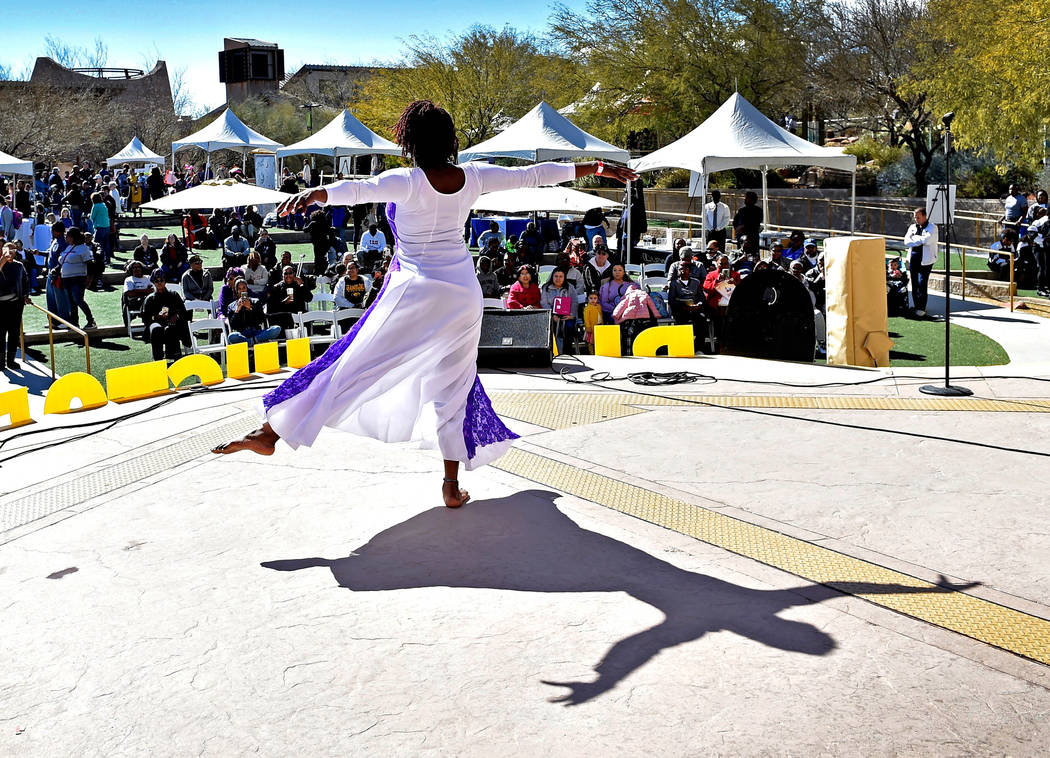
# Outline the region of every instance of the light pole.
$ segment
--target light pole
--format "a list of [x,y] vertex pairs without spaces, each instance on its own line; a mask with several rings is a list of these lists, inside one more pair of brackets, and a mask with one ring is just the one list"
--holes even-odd
[[953,111],[941,117],[945,129],[944,142],[946,169],[945,183],[938,187],[936,202],[941,202],[945,229],[945,254],[946,258],[945,273],[945,377],[943,385],[925,385],[920,387],[920,392],[931,395],[944,396],[969,396],[973,394],[972,389],[950,384],[950,339],[951,287],[950,283],[952,218],[953,211],[950,194],[951,180],[951,159],[952,145],[951,122],[955,116]]

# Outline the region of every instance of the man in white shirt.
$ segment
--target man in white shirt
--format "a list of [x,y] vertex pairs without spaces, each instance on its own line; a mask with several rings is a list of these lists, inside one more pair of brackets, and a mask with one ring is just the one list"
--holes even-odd
[[914,213],[914,223],[910,226],[904,239],[904,245],[910,249],[909,264],[912,283],[912,297],[915,315],[921,318],[926,316],[929,277],[938,255],[938,230],[935,224],[929,222],[925,208],[918,208]]
[[708,240],[717,240],[724,251],[727,237],[727,229],[730,219],[730,210],[727,204],[721,202],[721,195],[719,190],[712,190],[711,194],[712,200],[704,206],[704,220]]
[[385,234],[378,230],[378,224],[372,223],[368,226],[368,231],[362,234],[359,248],[360,252],[359,254],[364,270],[371,271],[375,268],[376,263],[381,259],[383,251],[387,244]]

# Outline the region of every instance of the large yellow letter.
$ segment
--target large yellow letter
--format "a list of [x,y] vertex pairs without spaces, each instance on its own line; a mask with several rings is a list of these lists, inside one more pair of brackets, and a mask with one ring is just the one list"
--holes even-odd
[[633,347],[633,355],[637,357],[655,357],[657,349],[661,347],[667,347],[669,357],[695,357],[693,327],[689,325],[661,325],[644,330],[636,336]]
[[621,357],[620,340],[620,327],[617,325],[598,325],[594,327],[595,355],[609,357]]
[[[106,393],[101,384],[96,378],[89,374],[81,372],[74,372],[61,377],[52,384],[48,390],[45,399],[44,410],[45,414],[74,412],[102,407],[108,403]],[[81,399],[81,407],[77,409],[70,408],[73,398]]]
[[286,343],[287,365],[291,368],[300,368],[307,365],[310,361],[310,347],[309,338],[288,339]]
[[181,383],[191,376],[196,376],[200,379],[200,383],[205,386],[220,384],[224,381],[223,373],[218,363],[208,355],[200,354],[193,354],[182,357],[168,368],[168,376],[173,386],[178,388]]
[[228,345],[226,351],[227,374],[228,378],[242,379],[250,377],[251,373],[249,368],[248,351],[248,344],[245,342]]
[[106,370],[106,379],[107,393],[110,400],[116,402],[124,402],[169,393],[169,382],[166,361],[155,361],[110,369]]
[[254,348],[255,366],[256,371],[263,374],[271,374],[279,372],[281,370],[279,358],[279,343],[275,341],[256,344]]
[[29,407],[27,387],[21,387],[0,393],[0,417],[9,416],[10,423],[0,429],[11,429],[32,423]]

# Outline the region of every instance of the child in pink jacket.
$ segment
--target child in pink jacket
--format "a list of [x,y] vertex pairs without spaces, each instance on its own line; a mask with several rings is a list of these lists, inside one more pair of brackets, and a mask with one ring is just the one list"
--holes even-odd
[[620,324],[627,320],[636,319],[660,319],[660,314],[648,293],[644,290],[635,288],[628,291],[612,313],[615,323]]

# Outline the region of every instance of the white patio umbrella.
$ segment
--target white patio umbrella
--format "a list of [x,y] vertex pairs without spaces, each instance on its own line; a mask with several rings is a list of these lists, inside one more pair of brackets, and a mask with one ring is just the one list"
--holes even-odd
[[566,187],[553,187],[525,188],[487,193],[480,196],[473,206],[473,210],[498,211],[508,213],[524,213],[536,211],[556,211],[585,212],[594,208],[622,208],[622,203]]
[[140,207],[156,210],[176,210],[230,208],[251,205],[259,205],[279,203],[291,197],[289,194],[232,180],[211,180],[192,188],[144,204]]

